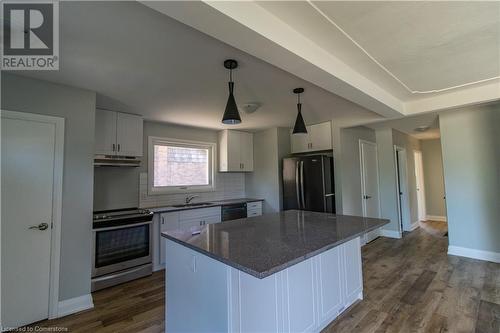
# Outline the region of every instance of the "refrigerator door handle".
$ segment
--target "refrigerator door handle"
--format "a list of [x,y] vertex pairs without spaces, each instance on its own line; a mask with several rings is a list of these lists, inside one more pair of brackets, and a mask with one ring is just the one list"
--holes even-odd
[[335,196],[335,193],[329,193],[324,195],[326,196],[324,197],[330,197]]
[[295,179],[296,189],[297,201],[298,209],[301,209],[300,190],[300,186],[299,179],[300,178],[299,171],[299,161],[296,162]]
[[301,189],[302,205],[302,209],[305,209],[306,205],[305,204],[304,187],[304,163],[302,160],[300,163],[300,183]]

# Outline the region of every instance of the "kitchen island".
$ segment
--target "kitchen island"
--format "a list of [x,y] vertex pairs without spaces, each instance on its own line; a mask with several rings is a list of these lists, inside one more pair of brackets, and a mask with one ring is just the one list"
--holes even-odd
[[191,230],[176,230],[161,233],[166,242],[166,332],[317,332],[324,328],[349,306],[363,297],[360,236],[389,222],[388,220],[293,210],[198,227]]

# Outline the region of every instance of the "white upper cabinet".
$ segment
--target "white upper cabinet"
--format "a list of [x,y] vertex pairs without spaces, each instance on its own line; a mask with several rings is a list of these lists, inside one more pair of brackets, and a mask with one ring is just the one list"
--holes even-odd
[[95,140],[95,154],[104,155],[139,156],[143,156],[143,120],[140,116],[112,111],[96,109]]
[[106,155],[114,155],[116,151],[116,112],[107,111],[96,109],[95,120],[95,154]]
[[327,150],[331,150],[333,148],[332,143],[332,137],[331,122],[325,122],[323,123],[307,126],[308,134],[291,134],[291,149],[292,153],[297,153],[317,151]]
[[253,171],[253,134],[250,133],[232,130],[224,130],[219,133],[219,172],[248,172]]
[[143,156],[143,121],[140,116],[122,113],[117,113],[117,128],[116,135],[118,155],[131,156]]

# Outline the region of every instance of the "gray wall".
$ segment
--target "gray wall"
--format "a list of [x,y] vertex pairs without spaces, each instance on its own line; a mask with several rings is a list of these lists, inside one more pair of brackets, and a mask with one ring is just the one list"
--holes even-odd
[[282,158],[288,154],[290,149],[289,136],[289,129],[277,128],[272,128],[254,133],[254,172],[245,174],[245,189],[247,197],[253,197],[265,199],[263,207],[263,213],[277,212],[282,209],[282,197],[281,180]]
[[342,169],[336,171],[336,192],[340,185],[341,192],[336,195],[340,195],[341,206],[338,212],[347,215],[363,216],[362,205],[360,158],[359,141],[360,139],[372,142],[376,142],[375,131],[366,127],[360,126],[359,127],[340,129],[340,144],[335,141],[335,161],[336,169]]
[[14,111],[29,112],[65,118],[64,163],[61,242],[60,282],[59,299],[63,300],[83,295],[90,293],[91,261],[91,233],[92,211],[94,138],[95,106],[95,93],[93,92],[10,74],[3,72],[1,81],[2,109]]
[[441,142],[440,139],[433,139],[429,140],[421,140],[420,143],[422,153],[424,177],[426,212],[427,215],[443,217],[446,217],[445,199],[443,170],[441,146]]
[[378,148],[379,178],[380,193],[381,215],[382,218],[390,219],[391,222],[383,227],[383,229],[394,231],[399,231],[398,200],[396,177],[396,171],[394,153],[393,132],[392,128],[376,129],[376,137]]
[[418,206],[416,184],[414,150],[421,150],[420,144],[419,140],[404,133],[400,132],[396,130],[393,130],[393,144],[406,149],[407,163],[408,192],[409,196],[409,204],[411,220],[410,223],[414,223],[418,222]]
[[500,121],[500,103],[492,106],[472,108],[443,113],[440,117],[440,123],[444,176],[449,234],[449,245],[500,253],[500,135],[499,131]]

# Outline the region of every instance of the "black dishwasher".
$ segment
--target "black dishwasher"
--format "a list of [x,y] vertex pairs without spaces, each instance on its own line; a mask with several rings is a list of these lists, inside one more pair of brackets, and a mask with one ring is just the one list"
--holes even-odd
[[246,218],[247,216],[247,204],[245,203],[238,203],[236,204],[232,204],[222,205],[222,221],[234,220],[237,219],[242,218]]

